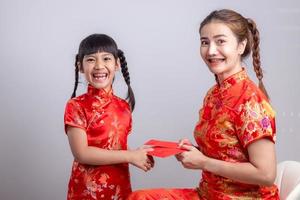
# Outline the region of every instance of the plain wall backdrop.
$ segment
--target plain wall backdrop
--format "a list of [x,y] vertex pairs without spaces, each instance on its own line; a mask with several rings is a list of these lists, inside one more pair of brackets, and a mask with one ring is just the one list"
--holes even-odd
[[[133,130],[129,138],[129,146],[135,149],[151,138],[172,140],[176,141],[183,137],[193,140],[193,130],[198,118],[198,111],[207,90],[215,83],[214,78],[201,59],[199,53],[199,39],[198,28],[200,23],[212,10],[224,8],[234,9],[242,14],[255,20],[261,35],[261,60],[265,76],[264,80],[272,101],[271,102],[277,113],[277,152],[278,162],[285,160],[300,160],[299,151],[300,97],[299,82],[300,68],[299,64],[300,42],[300,2],[296,0],[275,1],[250,0],[252,1],[182,0],[112,0],[108,1],[98,0],[85,1],[57,0],[48,1],[44,0],[1,0],[0,5],[0,80],[1,94],[0,103],[1,107],[0,116],[0,200],[56,200],[65,199],[73,159],[64,130],[63,117],[65,104],[72,92],[74,81],[74,58],[81,40],[88,35],[94,33],[105,33],[113,37],[126,55],[132,84],[136,97],[136,109],[133,114]],[[184,169],[174,157],[163,159],[156,159],[156,168],[149,172],[145,173],[131,166],[132,183],[133,189],[155,187],[196,187],[200,176],[200,171]],[[119,71],[114,84],[115,93],[123,98],[126,94],[126,85]],[[246,63],[249,74],[256,81],[249,59]],[[85,91],[86,84],[82,84],[79,89],[79,93]]]

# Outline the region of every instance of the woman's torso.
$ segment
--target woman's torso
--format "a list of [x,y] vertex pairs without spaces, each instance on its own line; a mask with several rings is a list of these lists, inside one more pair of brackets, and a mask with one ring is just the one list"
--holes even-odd
[[[210,90],[205,98],[203,107],[199,113],[200,117],[194,131],[194,135],[199,147],[204,154],[212,158],[229,162],[249,162],[249,157],[246,148],[248,144],[261,138],[266,137],[275,142],[275,127],[274,112],[264,96],[255,85],[248,77],[244,70],[226,79],[219,87],[217,85]],[[277,199],[278,191],[276,186],[266,187],[255,185],[242,183],[204,171],[202,174],[202,179],[199,184],[199,195],[205,199],[269,199]]]

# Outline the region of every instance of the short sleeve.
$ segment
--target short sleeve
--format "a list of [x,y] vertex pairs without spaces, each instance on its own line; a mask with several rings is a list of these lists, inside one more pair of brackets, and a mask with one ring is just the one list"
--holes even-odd
[[85,130],[86,130],[87,124],[86,116],[83,109],[80,105],[80,104],[75,101],[71,99],[68,102],[66,105],[64,117],[65,131],[67,134],[67,126],[71,126],[81,128]]
[[236,128],[238,137],[243,147],[245,148],[251,143],[259,139],[263,138],[267,138],[271,140],[274,144],[276,139],[275,130],[275,113],[270,104],[265,100],[261,99],[254,95],[252,96],[242,104],[239,107],[239,112],[236,123],[237,127]]

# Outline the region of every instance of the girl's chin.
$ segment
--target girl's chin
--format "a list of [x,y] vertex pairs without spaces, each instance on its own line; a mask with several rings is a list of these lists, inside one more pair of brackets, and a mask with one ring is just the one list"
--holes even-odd
[[90,83],[92,86],[98,89],[104,89],[108,91],[111,87],[111,84],[107,83],[101,83],[94,82]]

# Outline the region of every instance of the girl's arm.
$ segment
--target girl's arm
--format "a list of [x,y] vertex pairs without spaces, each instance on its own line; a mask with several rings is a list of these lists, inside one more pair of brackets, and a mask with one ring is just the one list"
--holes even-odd
[[135,150],[109,150],[98,148],[99,147],[88,146],[87,136],[84,130],[79,128],[69,126],[67,129],[68,138],[72,153],[75,159],[79,162],[84,164],[95,165],[106,165],[124,163],[129,163],[134,165],[142,170],[147,171],[153,166],[153,164],[147,155],[147,152],[151,150],[150,148],[146,148]]
[[189,151],[184,152],[180,155],[179,159],[186,168],[195,169],[201,169],[212,173],[218,175],[241,182],[251,184],[262,185],[269,186],[273,184],[276,176],[276,165],[275,146],[273,142],[267,139],[262,138],[248,145],[247,149],[249,156],[249,162],[241,163],[236,163],[228,162],[211,158],[204,155],[194,147],[187,145],[182,146]]

